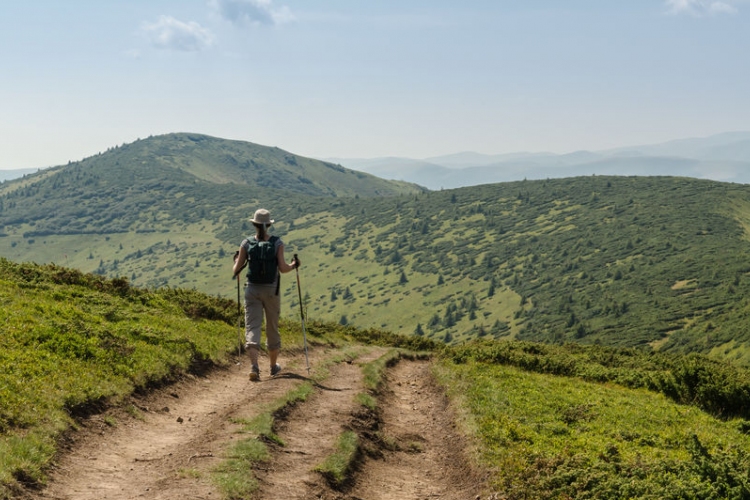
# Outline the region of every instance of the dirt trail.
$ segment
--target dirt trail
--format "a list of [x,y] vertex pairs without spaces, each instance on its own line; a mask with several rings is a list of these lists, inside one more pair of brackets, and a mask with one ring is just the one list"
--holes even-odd
[[[284,499],[366,500],[377,499],[474,499],[480,494],[479,482],[466,464],[461,438],[457,435],[445,397],[429,375],[429,362],[400,361],[388,374],[388,389],[379,404],[382,410],[377,442],[366,444],[368,450],[350,482],[343,490],[334,490],[313,468],[332,452],[339,434],[350,427],[360,406],[353,398],[363,390],[361,365],[381,355],[385,350],[372,348],[351,363],[341,362],[330,366],[330,376],[318,384],[311,396],[286,414],[275,429],[285,446],[271,445],[272,459],[253,471],[261,487],[253,498]],[[221,499],[221,494],[210,480],[210,471],[222,461],[225,452],[239,436],[234,418],[250,419],[262,411],[264,405],[278,399],[305,380],[304,355],[286,359],[284,373],[272,379],[263,370],[261,383],[248,382],[248,358],[241,359],[241,365],[215,370],[206,376],[189,377],[168,388],[133,401],[138,413],[91,417],[70,440],[45,490],[27,495],[28,500],[55,499],[94,500],[156,499],[160,500]],[[311,350],[310,362],[315,367],[331,354],[322,348]],[[390,443],[387,449],[382,449],[382,442]]]
[[[258,413],[263,405],[276,399],[301,383],[301,379],[290,377],[292,373],[305,375],[304,357],[297,356],[287,362],[285,377],[269,378],[267,367],[263,367],[262,382],[254,384],[248,380],[249,360],[242,357],[240,364],[214,370],[206,376],[188,377],[164,390],[158,391],[143,398],[134,398],[132,402],[137,411],[137,418],[125,414],[117,415],[115,427],[106,424],[113,419],[99,416],[84,422],[84,430],[77,434],[52,475],[49,487],[33,498],[56,499],[177,499],[220,498],[215,488],[205,477],[197,477],[192,471],[206,471],[220,462],[224,450],[236,437],[237,426],[229,419],[239,416],[252,416]],[[315,363],[318,359],[313,355],[310,362]]]
[[351,499],[374,499],[387,500],[420,499],[462,500],[479,498],[483,481],[469,464],[464,440],[456,430],[454,417],[449,406],[447,398],[432,377],[429,363],[401,361],[388,374],[388,393],[380,404],[383,409],[382,431],[386,438],[394,442],[393,450],[385,450],[382,459],[370,459],[362,467],[363,471],[351,493]]
[[321,475],[311,470],[333,452],[336,441],[351,421],[353,412],[358,405],[354,399],[357,394],[363,391],[361,365],[376,359],[386,351],[377,348],[358,358],[352,363],[342,363],[332,368],[332,375],[322,384],[322,389],[316,392],[305,404],[294,408],[279,426],[277,432],[286,446],[277,448],[271,463],[264,466],[265,472],[257,475],[262,487],[255,498],[273,500],[282,498],[286,500],[320,498],[328,498],[326,482]]

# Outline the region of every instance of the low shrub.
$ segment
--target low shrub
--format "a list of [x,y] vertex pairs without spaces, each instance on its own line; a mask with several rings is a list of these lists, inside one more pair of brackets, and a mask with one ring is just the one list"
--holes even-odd
[[499,342],[493,341],[479,341],[443,350],[443,356],[457,363],[471,361],[514,366],[529,371],[561,376],[575,377],[590,381],[615,383],[630,388],[645,388],[665,395],[678,403],[694,405],[715,416],[723,418],[741,417],[750,420],[750,371],[700,354],[681,355],[634,349],[575,344],[556,345],[516,341]]

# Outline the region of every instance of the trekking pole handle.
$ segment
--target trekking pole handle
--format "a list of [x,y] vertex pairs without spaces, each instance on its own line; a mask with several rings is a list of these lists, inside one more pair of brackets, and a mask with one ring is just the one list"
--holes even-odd
[[295,269],[299,268],[298,267],[298,256],[295,252],[293,255],[293,257],[295,264]]
[[[237,272],[237,273],[233,275],[232,279],[234,280],[235,279],[239,280],[240,275],[243,270],[248,266],[248,260],[246,260],[241,267]],[[239,253],[240,252],[237,252],[237,256]]]

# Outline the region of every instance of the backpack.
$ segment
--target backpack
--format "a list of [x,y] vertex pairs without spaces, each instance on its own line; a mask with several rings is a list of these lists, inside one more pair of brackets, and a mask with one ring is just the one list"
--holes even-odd
[[247,255],[248,253],[248,271],[247,276],[250,283],[257,284],[272,284],[276,279],[278,273],[278,269],[276,253],[276,242],[279,236],[271,236],[268,241],[259,241],[254,238],[248,240]]

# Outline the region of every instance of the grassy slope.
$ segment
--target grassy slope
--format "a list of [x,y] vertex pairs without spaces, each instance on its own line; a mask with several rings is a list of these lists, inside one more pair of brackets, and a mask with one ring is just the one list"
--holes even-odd
[[441,372],[454,397],[461,400],[467,415],[466,426],[473,429],[478,439],[481,461],[495,472],[492,479],[495,488],[513,498],[654,498],[667,499],[690,498],[745,498],[750,492],[747,471],[750,464],[750,439],[738,422],[718,420],[693,408],[677,405],[662,396],[642,390],[631,390],[616,386],[582,382],[564,377],[527,373],[509,366],[468,363],[459,365],[443,364]]
[[[141,184],[141,191],[119,195],[128,208],[122,211],[100,192],[72,206],[38,212],[39,221],[6,225],[0,243],[0,254],[12,259],[66,264],[112,276],[126,276],[138,285],[194,287],[212,294],[234,297],[234,284],[226,278],[233,252],[250,230],[246,217],[261,204],[271,208],[278,222],[273,230],[287,241],[287,253],[299,252],[305,264],[301,274],[311,316],[319,319],[412,333],[419,328],[428,338],[458,342],[481,336],[540,340],[555,343],[568,341],[706,352],[744,364],[750,363],[747,296],[750,286],[745,255],[749,252],[750,187],[678,178],[592,177],[502,184],[387,198],[315,198],[264,189],[262,199],[253,199],[242,186],[209,184],[171,167],[164,167],[168,180],[154,168]],[[283,282],[284,302],[296,311],[296,287],[291,276]],[[99,234],[58,235],[72,228],[98,230]],[[22,188],[35,200],[34,188],[46,196],[55,194],[38,186]],[[81,182],[99,182],[81,167]],[[6,223],[17,209],[5,210]],[[20,203],[21,199],[6,198],[4,203]]]
[[[490,478],[496,489],[514,498],[622,498],[626,497],[683,498],[743,498],[750,494],[748,422],[742,419],[722,420],[693,406],[671,402],[682,394],[687,402],[700,404],[712,413],[728,415],[728,409],[710,401],[721,401],[721,392],[730,389],[750,397],[750,374],[745,370],[694,356],[648,355],[638,351],[578,346],[556,347],[539,344],[491,341],[443,350],[423,338],[395,336],[383,330],[365,330],[310,321],[307,329],[310,343],[348,349],[360,342],[441,352],[437,371],[461,411],[465,429],[473,435],[481,463],[492,471]],[[200,362],[221,363],[236,341],[235,303],[183,290],[153,292],[132,288],[120,279],[112,281],[54,266],[17,265],[0,260],[0,297],[4,324],[0,362],[0,499],[10,496],[19,483],[43,482],[60,434],[73,423],[73,417],[122,400],[131,390],[170,378]],[[299,345],[297,325],[282,324],[286,344]],[[626,388],[623,384],[637,386],[637,381],[651,381],[651,390]],[[748,413],[746,403],[738,411]]]
[[0,322],[3,326],[0,336],[0,497],[4,498],[2,485],[12,484],[17,480],[33,483],[42,479],[42,470],[53,456],[56,438],[71,425],[73,416],[96,410],[104,402],[117,400],[138,388],[144,388],[204,363],[220,363],[237,342],[236,328],[229,325],[236,320],[236,302],[214,299],[193,292],[166,290],[156,293],[130,288],[125,280],[112,281],[55,266],[16,265],[2,258],[0,262]]
[[[746,323],[750,285],[746,255],[750,250],[746,229],[750,187],[676,178],[591,178],[513,183],[402,197],[393,200],[339,201],[337,206],[308,218],[296,220],[285,238],[308,258],[305,271],[314,315],[337,322],[343,317],[356,324],[387,327],[403,333],[414,333],[418,322],[430,338],[458,341],[484,334],[500,338],[534,339],[555,343],[569,341],[708,352],[746,364],[750,361]],[[348,288],[352,298],[341,300]],[[402,271],[408,282],[400,284]]]

